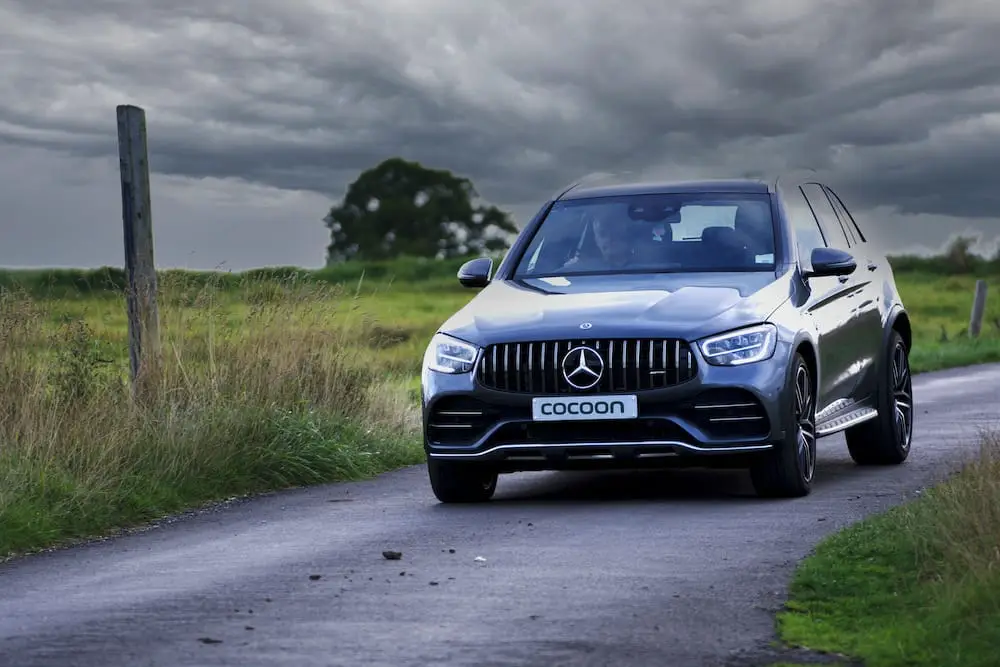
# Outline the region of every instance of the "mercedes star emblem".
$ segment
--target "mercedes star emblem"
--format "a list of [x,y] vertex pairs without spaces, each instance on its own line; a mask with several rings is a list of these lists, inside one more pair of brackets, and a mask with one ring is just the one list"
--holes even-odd
[[587,390],[597,385],[603,376],[604,368],[604,361],[598,352],[592,348],[585,346],[581,346],[571,349],[562,359],[562,372],[565,379],[572,387],[581,390]]

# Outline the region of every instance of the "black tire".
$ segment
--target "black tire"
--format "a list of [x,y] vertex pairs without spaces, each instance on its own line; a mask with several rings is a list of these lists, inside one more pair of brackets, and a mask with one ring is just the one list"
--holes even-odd
[[784,441],[776,443],[775,449],[762,456],[750,469],[751,480],[757,494],[762,497],[801,497],[810,494],[816,466],[816,414],[815,385],[809,366],[802,355],[797,353],[793,361],[792,383],[793,389],[790,393],[785,407],[788,427]]
[[436,498],[443,503],[475,503],[489,501],[495,493],[498,477],[496,470],[482,464],[464,462],[446,461],[430,458],[428,462],[428,471],[431,487]]
[[846,430],[845,435],[849,452],[853,460],[859,465],[893,465],[903,463],[907,458],[911,449],[914,417],[911,370],[909,364],[909,351],[900,333],[894,330],[889,339],[884,373],[877,392],[878,417]]

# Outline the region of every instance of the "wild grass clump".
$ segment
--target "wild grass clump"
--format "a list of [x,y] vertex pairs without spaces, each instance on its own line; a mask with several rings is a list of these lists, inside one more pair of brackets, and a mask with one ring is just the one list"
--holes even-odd
[[0,554],[43,546],[146,520],[195,504],[245,493],[340,479],[356,479],[420,459],[413,409],[405,384],[386,369],[372,349],[381,325],[363,314],[350,294],[337,287],[292,279],[282,283],[245,281],[238,290],[221,291],[212,285],[164,281],[161,297],[161,363],[152,366],[134,400],[128,380],[127,329],[97,318],[54,313],[49,302],[35,300],[27,293],[0,289]]
[[[989,612],[1000,622],[1000,434],[988,430],[982,435],[977,456],[967,462],[957,474],[946,482],[929,489],[921,502],[909,506],[903,515],[907,529],[913,537],[922,579],[937,581],[963,581],[971,590],[991,591]],[[959,597],[948,601],[961,607],[969,601]]]

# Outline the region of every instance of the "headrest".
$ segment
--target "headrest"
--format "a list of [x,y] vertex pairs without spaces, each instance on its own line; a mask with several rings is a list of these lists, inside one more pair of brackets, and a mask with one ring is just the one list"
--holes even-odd
[[734,249],[747,249],[749,240],[746,235],[729,227],[721,226],[713,226],[705,228],[702,232],[701,238],[703,242]]
[[756,202],[740,204],[737,208],[734,220],[734,225],[737,230],[744,230],[750,233],[757,232],[768,227],[770,219],[770,212],[766,204]]
[[701,236],[702,241],[711,242],[729,242],[738,239],[738,234],[731,228],[723,226],[711,226],[703,229]]

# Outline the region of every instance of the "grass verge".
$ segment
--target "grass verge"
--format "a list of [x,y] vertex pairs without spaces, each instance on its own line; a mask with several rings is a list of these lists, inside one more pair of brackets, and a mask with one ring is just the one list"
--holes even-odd
[[1000,437],[985,435],[979,457],[948,480],[922,494],[920,498],[852,526],[824,540],[800,566],[791,584],[789,604],[778,618],[779,637],[787,644],[853,656],[869,667],[984,667],[997,665],[1000,642]]
[[62,313],[54,318],[52,310],[23,293],[0,291],[0,498],[0,555],[30,550],[143,522],[199,504],[242,494],[335,480],[356,479],[422,460],[411,401],[401,376],[377,354],[387,333],[377,322],[359,311],[355,298],[334,286],[295,282],[283,285],[250,283],[243,285],[238,325],[228,322],[234,297],[205,286],[166,285],[161,299],[163,362],[145,381],[138,402],[130,399],[123,328]]

